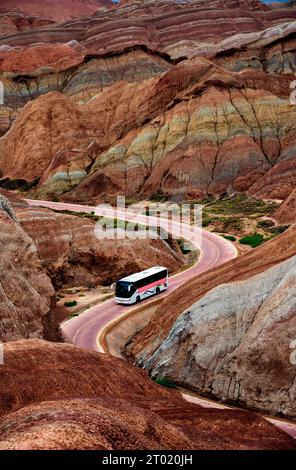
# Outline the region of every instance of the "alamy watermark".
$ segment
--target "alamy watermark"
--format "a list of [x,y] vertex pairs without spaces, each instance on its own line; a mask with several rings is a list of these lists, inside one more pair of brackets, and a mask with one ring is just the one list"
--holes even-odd
[[292,349],[293,350],[290,355],[290,362],[292,365],[296,365],[296,339],[294,340],[290,343],[290,349]]
[[4,346],[2,342],[0,340],[0,365],[3,365],[4,363]]
[[172,203],[150,203],[147,205],[143,203],[135,204],[126,207],[126,201],[124,196],[117,196],[117,208],[107,204],[99,204],[95,209],[95,215],[100,217],[95,226],[95,236],[99,239],[117,239],[121,240],[126,239],[134,240],[139,239],[156,239],[160,238],[166,240],[171,238],[176,240],[183,239],[185,244],[184,248],[190,252],[201,246],[202,228],[202,205],[185,203],[180,204]]
[[290,95],[290,102],[292,105],[296,105],[296,80],[295,80],[290,83],[290,89],[292,89],[293,90]]
[[4,105],[4,85],[2,81],[0,79],[0,105]]

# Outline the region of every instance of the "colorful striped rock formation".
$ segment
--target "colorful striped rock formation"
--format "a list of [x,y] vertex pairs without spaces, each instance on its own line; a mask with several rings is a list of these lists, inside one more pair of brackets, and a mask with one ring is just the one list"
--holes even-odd
[[60,24],[46,25],[0,38],[0,78],[5,88],[4,105],[0,107],[0,169],[5,188],[17,187],[21,178],[37,197],[61,197],[67,200],[102,200],[106,193],[148,197],[158,194],[188,198],[201,198],[208,194],[217,195],[226,192],[244,191],[263,198],[285,199],[295,186],[295,107],[290,102],[291,85],[296,70],[295,51],[295,9],[292,5],[279,8],[267,6],[258,1],[209,1],[206,9],[202,1],[180,2],[165,0],[159,2],[145,2],[129,1],[82,18],[72,19]]

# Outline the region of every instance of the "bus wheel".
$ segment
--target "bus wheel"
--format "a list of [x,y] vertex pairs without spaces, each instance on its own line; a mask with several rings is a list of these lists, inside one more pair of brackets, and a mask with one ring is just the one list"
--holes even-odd
[[140,296],[137,296],[136,301],[136,303],[139,303],[141,299]]
[[158,286],[156,289],[156,295],[160,293],[160,289]]

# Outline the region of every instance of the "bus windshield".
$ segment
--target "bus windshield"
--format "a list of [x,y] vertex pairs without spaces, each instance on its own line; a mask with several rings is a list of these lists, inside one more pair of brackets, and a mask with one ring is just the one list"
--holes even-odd
[[123,298],[128,298],[132,296],[134,294],[135,290],[135,289],[134,285],[129,282],[121,281],[120,281],[116,283],[116,291],[115,293],[116,297]]

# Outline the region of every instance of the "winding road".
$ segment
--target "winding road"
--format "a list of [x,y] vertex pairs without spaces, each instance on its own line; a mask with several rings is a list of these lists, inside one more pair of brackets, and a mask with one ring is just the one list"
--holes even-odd
[[[115,213],[112,208],[97,206],[97,207],[74,204],[50,202],[46,201],[26,200],[30,206],[40,206],[62,211],[65,210],[76,212],[85,212],[89,213],[94,212],[107,218],[115,217],[122,220],[135,223],[140,223],[147,226],[149,221],[153,226],[160,226],[176,237],[180,238],[180,234],[185,239],[190,241],[200,252],[199,260],[195,265],[184,271],[170,278],[169,289],[160,295],[163,297],[168,295],[174,290],[192,278],[223,263],[237,256],[236,248],[227,240],[219,236],[196,227],[185,224],[180,221],[164,219],[133,212],[128,210],[123,211],[119,210]],[[125,306],[116,304],[113,298],[89,309],[80,315],[64,323],[62,327],[65,334],[75,345],[84,349],[93,350],[98,350],[97,338],[104,327],[127,311],[131,311],[139,306]],[[151,297],[140,304],[152,302],[156,297]]]
[[[152,226],[159,226],[178,238],[183,238],[190,241],[201,252],[197,263],[188,269],[170,278],[169,289],[161,294],[163,298],[192,278],[224,263],[237,256],[237,251],[233,244],[219,236],[197,227],[193,227],[180,221],[162,219],[150,216],[149,220]],[[125,306],[116,304],[113,298],[89,309],[77,317],[67,321],[61,326],[67,338],[80,348],[99,351],[97,339],[102,331],[112,322],[122,315],[131,312],[140,306]],[[60,211],[85,212],[103,216],[107,218],[115,218],[148,226],[148,216],[127,210],[115,210],[111,207],[91,206],[35,200],[25,200],[30,206],[45,207]],[[264,416],[272,423],[291,435],[296,439],[296,424],[287,421]],[[195,397],[182,393],[186,400],[197,403],[202,406],[226,409],[228,406],[199,397]],[[153,301],[156,297],[152,297],[140,303],[145,305]]]

